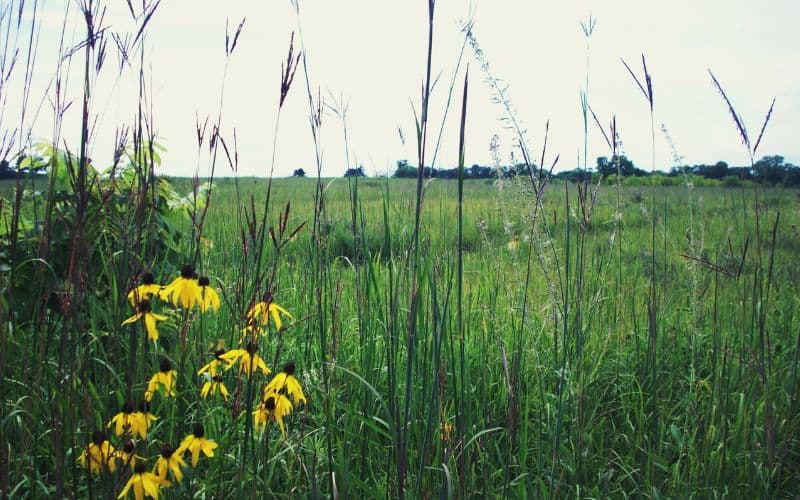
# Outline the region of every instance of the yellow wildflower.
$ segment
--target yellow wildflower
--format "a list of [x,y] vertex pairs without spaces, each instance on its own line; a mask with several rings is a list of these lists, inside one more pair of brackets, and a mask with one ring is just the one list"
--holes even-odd
[[197,374],[202,375],[207,372],[213,377],[217,374],[218,367],[222,366],[223,369],[227,370],[233,365],[233,361],[229,359],[224,358],[226,351],[223,349],[219,349],[213,354],[215,355],[214,359],[205,365],[201,367]]
[[174,397],[175,393],[174,389],[177,375],[176,371],[172,369],[172,365],[168,359],[164,358],[160,364],[160,370],[152,376],[148,384],[147,390],[145,393],[145,398],[148,402],[152,399],[152,395],[162,389],[166,397]]
[[128,293],[127,297],[131,305],[134,306],[143,300],[150,300],[153,296],[157,296],[162,288],[160,284],[156,284],[154,276],[151,272],[147,272],[142,275],[140,284]]
[[256,354],[259,345],[255,342],[249,342],[244,349],[234,349],[222,355],[223,359],[228,360],[234,363],[238,360],[240,364],[239,373],[244,371],[247,375],[251,375],[253,371],[260,369],[266,376],[271,372],[261,357]]
[[200,289],[196,273],[191,265],[184,265],[181,271],[181,275],[175,279],[161,291],[161,296],[172,303],[176,307],[180,306],[187,309],[192,308],[200,299]]
[[306,398],[299,382],[294,376],[295,370],[295,366],[294,362],[289,362],[284,365],[282,372],[278,373],[267,385],[264,390],[265,398],[269,391],[282,394],[287,394],[293,399],[294,405],[300,402],[307,403]]
[[147,496],[158,500],[160,487],[165,486],[170,486],[170,482],[159,477],[151,472],[147,472],[145,463],[142,461],[136,464],[134,468],[134,472],[117,499],[125,498],[132,486],[136,500],[142,500]]
[[119,462],[120,466],[123,470],[129,468],[133,470],[137,462],[143,458],[135,454],[136,446],[136,442],[132,439],[125,439],[121,448],[117,448],[115,452],[115,457]]
[[150,300],[146,299],[142,299],[137,305],[138,312],[133,316],[123,321],[122,325],[133,323],[143,318],[145,323],[148,339],[156,341],[159,337],[159,333],[156,324],[157,321],[162,321],[167,319],[167,317],[159,314],[153,313]]
[[183,459],[180,450],[174,450],[169,444],[165,444],[162,449],[161,454],[154,467],[153,471],[160,479],[166,479],[168,472],[171,472],[174,479],[178,482],[182,481],[183,475],[181,467],[186,465]]
[[206,312],[210,305],[214,311],[218,311],[220,307],[220,300],[217,293],[210,285],[210,281],[208,277],[204,276],[199,278],[198,282],[199,290],[199,296],[198,300],[201,312]]
[[87,461],[91,473],[100,472],[107,469],[110,472],[114,472],[116,468],[116,464],[113,458],[115,452],[113,447],[106,438],[105,434],[101,431],[97,430],[92,434],[92,440],[79,456],[79,461],[83,467],[87,467]]
[[184,439],[176,452],[182,455],[186,450],[192,453],[192,467],[196,467],[201,450],[206,457],[214,457],[213,450],[217,448],[218,444],[205,438],[204,435],[204,427],[200,424],[195,424],[192,434],[187,435]]
[[203,385],[201,391],[201,396],[205,398],[210,394],[214,395],[218,390],[220,393],[226,401],[229,395],[229,393],[226,387],[223,382],[223,377],[220,375],[216,375],[205,381]]
[[150,412],[150,403],[146,399],[140,402],[138,411],[134,413],[135,421],[135,428],[139,435],[144,439],[146,439],[148,429],[151,427],[151,423],[158,418]]
[[123,404],[121,411],[118,413],[108,422],[107,427],[110,428],[114,425],[114,431],[115,435],[120,436],[124,434],[132,434],[139,429],[139,418],[134,413],[135,408],[133,402],[128,401]]
[[291,319],[295,318],[285,309],[273,302],[273,297],[272,293],[268,292],[264,296],[264,300],[256,304],[248,311],[247,316],[248,323],[257,320],[263,325],[267,325],[271,315],[276,330],[281,330],[282,326],[281,313]]
[[254,426],[257,432],[260,427],[265,427],[270,420],[275,421],[279,427],[281,432],[282,438],[286,440],[286,435],[283,421],[283,417],[292,412],[292,404],[286,397],[277,392],[269,391],[265,395],[258,407],[253,413],[254,421]]

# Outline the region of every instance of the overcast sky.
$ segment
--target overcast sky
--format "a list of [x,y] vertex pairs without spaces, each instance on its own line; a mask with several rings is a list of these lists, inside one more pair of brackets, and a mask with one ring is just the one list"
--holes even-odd
[[[656,168],[673,166],[672,154],[659,128],[664,124],[685,164],[712,163],[722,159],[738,166],[749,161],[724,103],[713,87],[707,69],[714,71],[753,137],[757,135],[773,96],[776,107],[757,155],[782,154],[791,163],[800,164],[800,142],[797,137],[800,108],[800,51],[796,29],[800,16],[800,3],[795,0],[714,0],[554,2],[527,0],[438,0],[435,13],[433,72],[439,78],[430,104],[431,140],[435,142],[464,35],[462,28],[468,18],[494,78],[503,79],[534,156],[540,156],[545,122],[550,119],[548,155],[560,154],[559,170],[576,167],[583,156],[583,128],[579,94],[586,82],[587,43],[579,24],[591,14],[597,23],[590,41],[589,102],[605,126],[615,114],[624,151],[640,168],[652,169],[648,105],[620,60],[641,73],[641,53],[646,56],[655,94]],[[291,32],[301,33],[312,87],[333,107],[346,103],[350,159],[346,158],[342,120],[330,110],[324,113],[321,135],[324,176],[340,176],[347,166],[363,165],[369,175],[393,170],[399,158],[416,164],[414,108],[419,109],[427,39],[427,1],[301,0],[299,19],[288,0],[260,1],[162,0],[148,28],[145,43],[146,78],[159,140],[166,148],[161,172],[175,175],[208,174],[208,151],[198,154],[195,136],[195,116],[216,118],[222,93],[222,133],[230,144],[236,129],[240,175],[268,175],[280,84],[280,65],[285,59]],[[470,64],[466,163],[493,164],[489,143],[497,133],[501,162],[510,162],[516,137],[498,119],[505,111],[494,102],[485,75],[468,44],[445,125],[437,166],[456,165],[459,110],[465,67]],[[98,167],[110,162],[115,130],[135,117],[137,66],[119,72],[114,46],[110,41],[107,63],[95,85],[91,112],[99,118],[90,153]],[[316,174],[305,79],[301,66],[282,112],[278,137],[276,176],[290,175],[297,167]],[[52,118],[45,95],[55,70],[66,2],[45,1],[31,101],[44,104],[31,127],[34,138],[49,139],[52,135]],[[111,33],[136,31],[125,1],[109,2],[105,22]],[[19,102],[20,76],[7,89],[2,128],[13,128]],[[80,107],[78,101],[68,110],[62,136],[70,145],[79,141]],[[230,58],[223,88],[226,19],[230,33],[246,17],[238,45]],[[84,30],[74,2],[69,11],[65,36],[68,45],[78,44]],[[588,152],[590,166],[609,149],[592,122]],[[76,97],[81,91],[82,56],[73,60],[67,93]],[[216,175],[231,175],[226,163],[219,162]]]

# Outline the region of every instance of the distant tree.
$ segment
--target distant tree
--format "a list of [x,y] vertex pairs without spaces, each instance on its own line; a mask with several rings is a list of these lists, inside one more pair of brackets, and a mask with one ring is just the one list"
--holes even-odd
[[297,168],[299,169],[294,170],[293,176],[296,177],[304,177],[306,176],[306,172],[301,168]]
[[347,169],[344,175],[344,177],[366,177],[366,175],[364,171],[363,166],[359,166],[356,168],[351,168]]
[[699,172],[702,175],[707,178],[716,179],[721,179],[729,174],[729,168],[728,164],[724,161],[718,161],[716,164],[707,166]]
[[685,166],[676,166],[671,168],[668,174],[669,176],[674,177],[682,175],[689,175],[693,174],[694,170],[694,166],[683,165]]
[[575,169],[566,171],[561,171],[553,176],[559,179],[568,180],[573,183],[582,182],[592,182],[592,172],[579,168]]
[[397,160],[397,168],[393,175],[396,178],[415,178],[417,175],[417,168],[409,164],[407,160]]
[[624,155],[614,155],[609,161],[608,157],[602,156],[597,158],[596,163],[596,170],[602,175],[607,177],[609,176],[616,175],[619,168],[619,172],[623,177],[634,176],[645,176],[648,174],[643,170],[638,168]]
[[754,172],[757,180],[773,184],[782,183],[785,177],[786,171],[784,164],[784,156],[773,155],[775,156],[765,156],[754,164]]
[[784,185],[794,187],[800,186],[800,167],[794,165],[789,163],[785,165],[785,170]]

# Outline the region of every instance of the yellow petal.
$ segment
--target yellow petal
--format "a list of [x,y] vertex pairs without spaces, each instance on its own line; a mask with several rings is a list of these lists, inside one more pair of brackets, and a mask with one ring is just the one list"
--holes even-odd
[[122,325],[124,326],[124,325],[133,323],[141,318],[142,314],[143,313],[136,313],[135,315],[130,317],[123,321]]
[[202,444],[197,442],[195,442],[192,446],[192,467],[196,467],[197,464],[199,460],[199,455],[201,450]]
[[159,333],[156,326],[156,320],[155,316],[151,313],[147,313],[145,316],[145,322],[148,338],[148,339],[153,340],[158,340],[159,336]]
[[144,487],[142,483],[141,477],[136,477],[140,474],[135,475],[136,480],[133,485],[135,497],[136,500],[144,500]]
[[206,440],[203,444],[203,452],[207,457],[211,457],[215,456],[213,450],[217,448],[218,444],[212,441]]

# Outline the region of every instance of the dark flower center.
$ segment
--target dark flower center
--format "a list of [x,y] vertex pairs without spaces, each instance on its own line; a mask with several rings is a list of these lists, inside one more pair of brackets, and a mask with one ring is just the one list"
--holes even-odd
[[135,448],[135,444],[133,440],[129,439],[124,442],[123,448],[124,452],[128,453],[132,453],[133,452]]
[[123,404],[122,409],[122,413],[129,414],[134,412],[135,408],[134,404],[129,401],[127,401]]
[[143,474],[146,470],[146,466],[145,462],[141,461],[138,461],[134,467],[134,472],[138,474]]
[[139,411],[142,413],[149,413],[150,409],[150,403],[144,400],[142,400],[139,405]]
[[194,436],[198,438],[202,438],[204,435],[204,429],[202,425],[200,424],[195,424],[193,431]]
[[162,448],[161,452],[161,456],[166,459],[168,459],[173,455],[174,451],[172,447],[168,444],[165,444]]
[[155,278],[152,272],[145,272],[142,276],[141,280],[142,284],[147,285],[151,285],[155,283]]
[[100,446],[106,441],[106,437],[104,433],[101,431],[97,430],[93,432],[92,437],[92,442],[97,445]]
[[194,277],[195,273],[193,266],[187,264],[182,267],[181,272],[181,277],[185,279],[191,279]]
[[199,286],[208,286],[210,285],[210,281],[208,277],[207,276],[203,276],[199,278],[198,282]]
[[275,401],[274,397],[270,396],[264,401],[264,405],[267,410],[272,411],[276,408]]
[[221,360],[221,356],[225,354],[227,352],[223,349],[220,349],[214,352],[216,360]]
[[283,372],[290,376],[292,376],[295,372],[295,365],[294,361],[290,361],[285,364],[283,368]]
[[264,302],[268,305],[272,303],[274,297],[272,293],[269,291],[268,291],[264,293],[263,298],[263,302]]
[[258,344],[255,342],[249,342],[246,347],[247,352],[251,354],[251,355],[255,354],[258,349]]
[[160,363],[160,371],[164,373],[168,373],[172,370],[172,366],[169,360],[165,358],[163,358]]
[[151,302],[147,299],[143,299],[139,302],[138,307],[138,309],[140,313],[150,313],[152,310]]
[[219,383],[223,381],[223,377],[220,375],[215,375],[212,380],[215,382]]

